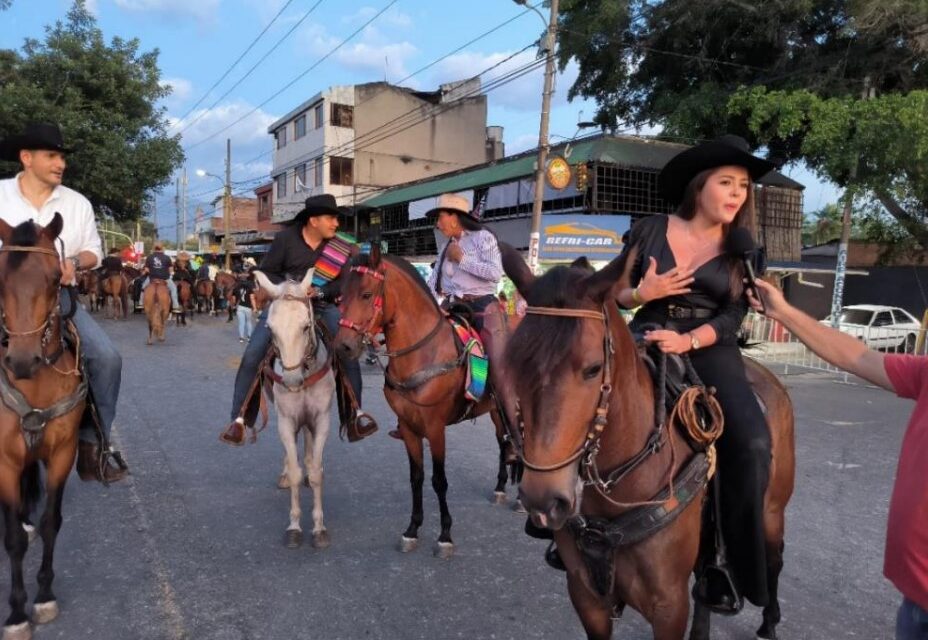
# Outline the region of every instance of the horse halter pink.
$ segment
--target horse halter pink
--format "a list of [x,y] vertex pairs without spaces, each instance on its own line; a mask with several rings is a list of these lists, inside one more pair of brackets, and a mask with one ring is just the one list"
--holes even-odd
[[364,266],[354,266],[349,269],[349,272],[359,273],[362,277],[368,276],[380,282],[380,289],[378,293],[370,299],[373,310],[371,317],[365,327],[359,324],[345,318],[343,311],[339,320],[339,326],[351,329],[364,336],[371,337],[378,332],[374,330],[378,327],[377,320],[378,316],[382,317],[384,300],[385,274],[383,271],[377,270]]

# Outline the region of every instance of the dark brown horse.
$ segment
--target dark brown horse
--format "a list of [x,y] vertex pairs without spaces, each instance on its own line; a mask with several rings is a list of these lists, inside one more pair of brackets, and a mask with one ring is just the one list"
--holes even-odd
[[80,272],[78,279],[77,277],[78,288],[78,292],[82,298],[86,300],[88,311],[92,313],[98,310],[100,301],[98,294],[100,287],[100,274],[95,270],[85,270]]
[[143,305],[148,322],[149,332],[147,343],[150,346],[153,342],[153,337],[157,337],[159,342],[163,342],[165,338],[165,329],[171,310],[171,303],[170,296],[166,281],[152,278],[143,293]]
[[424,478],[423,439],[427,439],[432,458],[432,485],[438,497],[441,516],[441,531],[435,553],[441,557],[450,557],[454,548],[450,532],[452,521],[446,498],[448,486],[445,471],[445,427],[490,411],[500,448],[497,482],[494,493],[494,502],[504,503],[507,474],[502,423],[488,393],[471,413],[464,395],[466,374],[452,328],[419,274],[410,264],[400,258],[380,255],[379,248],[375,246],[370,256],[362,255],[353,260],[349,272],[343,276],[341,326],[334,340],[334,348],[349,358],[357,358],[363,353],[365,342],[383,330],[389,362],[385,372],[384,395],[399,419],[399,429],[407,450],[413,501],[411,520],[401,539],[400,550],[407,553],[418,545],[418,531],[423,522],[423,484]]
[[104,295],[104,317],[119,319],[128,317],[128,279],[121,273],[117,274],[112,274],[102,280],[102,288]]
[[205,307],[206,312],[210,314],[214,314],[216,301],[214,296],[215,286],[212,280],[206,279],[198,279],[195,286],[197,297],[197,312],[202,313]]
[[181,312],[176,316],[176,324],[186,326],[186,317],[188,310],[192,310],[193,306],[192,302],[193,294],[192,288],[190,282],[186,280],[180,280],[176,281],[178,300]]
[[215,292],[216,300],[215,307],[217,314],[221,306],[220,301],[225,300],[228,317],[226,322],[232,322],[234,318],[234,290],[238,281],[235,275],[229,273],[220,271],[215,278]]
[[[625,258],[619,258],[598,273],[558,266],[536,280],[519,257],[504,251],[506,270],[530,305],[528,313],[508,344],[506,370],[520,372],[513,382],[524,426],[523,450],[525,470],[519,493],[535,524],[554,530],[554,537],[567,571],[568,593],[589,638],[611,639],[614,613],[628,603],[648,620],[657,639],[681,639],[685,632],[689,607],[688,583],[699,555],[706,463],[677,428],[656,424],[655,393],[650,375],[612,296],[612,287],[624,272]],[[764,506],[769,604],[764,610],[759,636],[773,639],[780,616],[776,585],[782,564],[785,507],[792,493],[794,475],[793,414],[786,390],[771,373],[748,360],[749,380],[765,405],[772,438],[773,458]],[[659,529],[628,544],[611,541],[594,554],[605,521],[612,527],[635,506],[654,515],[669,514]],[[709,610],[697,603],[691,638],[709,638]],[[676,493],[683,485],[680,469],[695,469],[690,495]],[[596,530],[588,527],[594,518],[599,518]],[[676,488],[670,492],[669,478],[675,478]]]
[[10,615],[5,622],[2,638],[10,640],[27,640],[33,636],[25,608],[27,597],[23,579],[23,558],[30,541],[25,527],[42,494],[40,462],[45,466],[46,505],[38,529],[43,542],[42,560],[38,575],[39,588],[33,608],[33,620],[37,625],[49,622],[58,616],[58,605],[52,589],[54,552],[57,535],[61,527],[63,490],[76,456],[79,423],[85,403],[86,387],[77,368],[77,356],[64,345],[63,337],[70,324],[59,313],[61,267],[54,243],[62,228],[62,218],[57,213],[45,229],[28,221],[14,228],[0,219],[0,304],[3,310],[0,331],[5,339],[0,344],[0,386],[3,390],[0,407],[0,495],[5,523],[5,546],[10,559],[11,577]]

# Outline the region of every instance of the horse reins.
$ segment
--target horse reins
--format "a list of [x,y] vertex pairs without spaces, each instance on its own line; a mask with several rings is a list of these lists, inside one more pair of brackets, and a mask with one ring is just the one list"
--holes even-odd
[[[317,359],[320,341],[315,334],[315,322],[311,326],[312,337],[302,359],[296,365],[290,366],[285,364],[277,346],[273,344],[273,351],[280,364],[281,368],[285,372],[293,371],[304,367]],[[304,376],[302,384],[298,387],[294,388],[284,382],[282,376],[276,373],[270,365],[265,368],[265,372],[275,383],[279,384],[291,392],[296,392],[313,385],[326,375],[329,369],[328,362],[323,367],[308,376]],[[282,300],[301,302],[312,311],[312,298],[307,296],[295,296],[291,294],[286,294],[278,298]],[[311,312],[311,317],[315,316]]]

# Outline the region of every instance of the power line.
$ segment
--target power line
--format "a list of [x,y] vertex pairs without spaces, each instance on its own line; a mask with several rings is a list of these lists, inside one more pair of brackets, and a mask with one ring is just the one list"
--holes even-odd
[[247,118],[288,89],[323,62],[335,53],[377,19],[391,7],[399,1],[397,0],[392,0],[390,2],[366,22],[318,60],[275,93],[241,117],[205,138],[187,147],[187,151],[197,147],[214,138]]
[[174,126],[180,123],[198,107],[206,98],[231,72],[234,68],[250,51],[254,46],[276,21],[287,8],[292,4],[293,0],[288,0],[280,10],[257,36],[252,41],[242,53],[226,70],[222,75],[203,95],[177,122]]
[[265,53],[248,71],[206,109],[200,113],[178,133],[182,133],[187,130],[195,123],[212,110],[247,78],[305,21],[322,2],[324,0],[318,0],[273,46],[270,50]]

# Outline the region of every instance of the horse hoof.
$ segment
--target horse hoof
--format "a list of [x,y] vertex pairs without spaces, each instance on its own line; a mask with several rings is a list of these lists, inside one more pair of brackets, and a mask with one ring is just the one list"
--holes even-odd
[[450,559],[454,553],[454,547],[453,543],[447,542],[438,542],[433,552],[435,557],[444,560]]
[[301,530],[292,530],[286,530],[284,542],[285,546],[290,549],[297,549],[302,545],[303,535]]
[[278,479],[277,484],[278,489],[289,489],[290,485],[288,477],[286,474],[281,474]]
[[320,549],[324,549],[329,547],[331,543],[330,537],[326,529],[321,531],[313,533],[312,544],[313,548]]
[[42,603],[35,603],[33,610],[33,620],[35,624],[46,624],[54,620],[58,617],[59,611],[57,601],[54,600]]
[[2,640],[32,640],[32,632],[30,623],[28,621],[15,625],[9,625],[4,627],[3,631]]
[[517,513],[523,514],[527,513],[527,511],[522,503],[521,499],[517,499],[513,505],[512,510]]
[[758,630],[756,633],[756,637],[766,640],[777,640],[778,637],[776,631],[776,627],[771,625],[770,626],[765,622]]
[[409,538],[405,536],[402,536],[399,546],[399,551],[403,553],[408,553],[416,549],[418,545],[418,538]]
[[505,492],[494,492],[494,493],[490,500],[492,504],[497,505],[502,505],[506,504],[507,500],[507,496],[506,496]]

